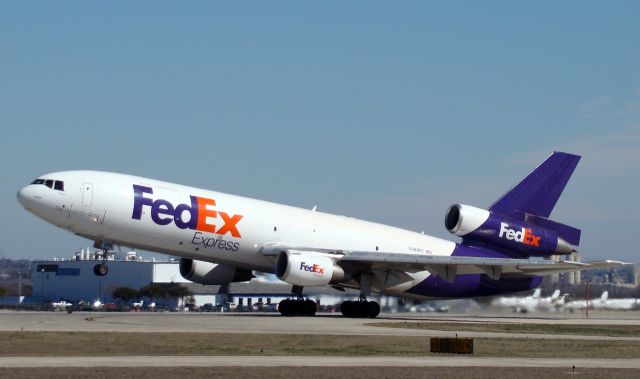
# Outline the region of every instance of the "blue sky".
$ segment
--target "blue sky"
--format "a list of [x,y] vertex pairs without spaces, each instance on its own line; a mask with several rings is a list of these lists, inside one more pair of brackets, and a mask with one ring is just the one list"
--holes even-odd
[[582,251],[586,259],[613,258],[639,262],[636,246],[640,149],[640,2],[559,2],[359,2],[76,2],[18,2],[0,4],[0,156],[3,178],[0,182],[0,247],[3,257],[44,258],[69,255],[90,242],[56,229],[25,212],[14,199],[18,189],[42,173],[72,169],[97,169],[134,174],[305,207],[319,205],[319,209],[399,226],[455,240],[442,226],[446,207],[459,202],[486,207],[554,150],[564,150],[585,156],[551,217],[583,229]]

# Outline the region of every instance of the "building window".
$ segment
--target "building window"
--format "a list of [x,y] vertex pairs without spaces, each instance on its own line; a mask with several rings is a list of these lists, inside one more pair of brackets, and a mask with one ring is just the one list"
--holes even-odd
[[239,306],[243,306],[243,300],[244,300],[243,298],[239,298],[238,300],[238,304]]
[[37,266],[37,271],[40,272],[57,272],[58,270],[58,265],[52,264],[41,264]]
[[59,268],[56,273],[56,275],[61,276],[79,276],[80,274],[80,268]]
[[271,298],[267,298],[267,304],[270,305],[271,305]]

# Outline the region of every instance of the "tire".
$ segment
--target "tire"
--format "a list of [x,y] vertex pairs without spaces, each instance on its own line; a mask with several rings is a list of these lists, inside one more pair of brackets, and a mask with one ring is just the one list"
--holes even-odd
[[377,302],[371,301],[370,301],[366,303],[367,305],[367,317],[371,318],[375,318],[379,315],[381,308],[380,310],[380,306]]
[[340,306],[340,310],[344,317],[354,317],[354,302],[352,301],[343,301]]
[[300,312],[302,315],[309,316],[315,316],[317,311],[317,304],[315,301],[311,300],[305,300],[300,302],[302,306],[302,311]]
[[355,301],[356,308],[355,306],[356,312],[354,313],[356,313],[355,317],[360,318],[367,318],[368,316],[368,302],[364,301],[357,301],[356,303]]
[[98,264],[94,266],[94,274],[97,276],[103,276],[107,275],[108,271],[108,267],[104,264]]
[[286,299],[281,301],[278,305],[278,309],[280,313],[284,316],[292,316],[293,314],[293,305],[291,300]]

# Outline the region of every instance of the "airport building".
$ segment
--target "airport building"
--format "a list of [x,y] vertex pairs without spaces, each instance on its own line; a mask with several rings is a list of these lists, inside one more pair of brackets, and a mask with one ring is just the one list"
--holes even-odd
[[[129,252],[117,258],[113,253],[107,256],[108,275],[102,276],[95,275],[93,266],[103,262],[102,252],[92,252],[89,248],[80,250],[70,259],[56,259],[48,261],[34,261],[31,268],[33,295],[29,302],[38,303],[65,300],[72,302],[83,301],[91,303],[97,300],[103,303],[117,302],[113,297],[113,291],[118,287],[129,287],[136,290],[153,283],[157,284],[180,283],[189,289],[193,296],[192,302],[198,306],[209,304],[215,305],[230,303],[250,309],[256,305],[276,305],[282,300],[291,297],[291,285],[280,281],[268,281],[259,277],[249,282],[233,283],[226,285],[201,285],[184,279],[179,272],[179,261],[175,259],[162,260],[144,259],[135,252]],[[358,293],[354,291],[339,291],[332,288],[311,288],[305,288],[304,295],[322,305],[334,305],[344,300],[357,298]],[[160,305],[174,306],[179,305],[175,299],[153,299]]]
[[97,300],[104,302],[113,302],[112,294],[114,289],[121,286],[139,289],[152,283],[191,283],[180,275],[177,261],[173,260],[160,261],[155,259],[144,260],[134,252],[129,252],[121,259],[117,259],[113,253],[107,257],[108,274],[104,276],[98,276],[94,274],[94,266],[103,260],[102,253],[95,253],[87,249],[83,249],[70,260],[35,261],[32,265],[31,272],[33,291],[33,297],[42,301],[55,301],[62,300],[77,301],[82,300],[90,302]]

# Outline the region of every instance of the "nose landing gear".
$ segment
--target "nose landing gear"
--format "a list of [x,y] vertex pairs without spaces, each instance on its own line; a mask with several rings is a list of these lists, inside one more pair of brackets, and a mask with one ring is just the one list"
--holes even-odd
[[108,268],[106,264],[107,260],[109,256],[109,250],[113,250],[113,244],[102,241],[96,241],[93,246],[96,248],[102,249],[103,253],[102,254],[102,263],[95,265],[93,271],[96,276],[106,276],[108,273]]

